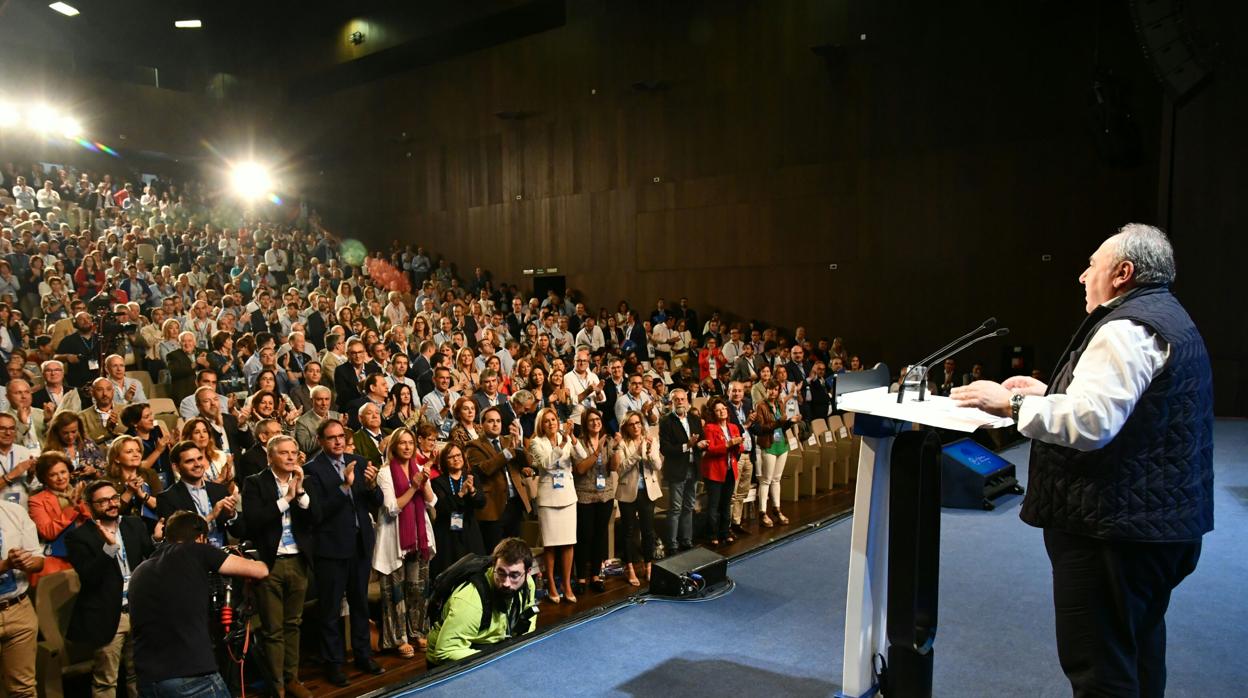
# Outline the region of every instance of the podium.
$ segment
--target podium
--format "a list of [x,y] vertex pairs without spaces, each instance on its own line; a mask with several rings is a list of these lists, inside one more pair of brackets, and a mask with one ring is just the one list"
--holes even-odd
[[[854,434],[862,436],[854,503],[846,610],[842,686],[837,698],[863,698],[881,693],[885,696],[931,696],[936,623],[940,508],[940,443],[932,432],[911,430],[913,423],[969,433],[980,427],[1008,426],[1013,422],[975,409],[957,407],[949,398],[928,395],[923,402],[908,396],[899,405],[896,393],[888,393],[889,372],[883,364],[868,371],[837,376],[836,409],[855,413]],[[887,678],[882,686],[877,673]]]

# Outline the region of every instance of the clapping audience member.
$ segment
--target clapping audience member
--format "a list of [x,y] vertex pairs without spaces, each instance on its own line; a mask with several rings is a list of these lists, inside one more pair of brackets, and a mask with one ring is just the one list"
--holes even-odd
[[112,695],[123,675],[127,695],[134,698],[138,695],[131,630],[129,589],[132,573],[155,549],[147,528],[138,517],[120,515],[120,493],[110,482],[98,479],[85,487],[81,496],[90,513],[89,521],[73,529],[65,538],[69,559],[80,579],[81,587],[66,634],[68,640],[95,649],[92,676],[92,692],[94,696]]
[[[377,523],[372,567],[380,574],[382,621],[379,645],[383,649],[393,649],[404,658],[415,657],[414,643],[424,650],[427,625],[425,616],[426,604],[424,592],[430,581],[430,562],[438,551],[430,514],[436,501],[429,471],[416,461],[416,435],[404,426],[391,434],[385,442],[385,463],[380,462],[377,480],[382,497]],[[462,467],[462,454],[456,449],[458,461]],[[453,446],[443,450],[443,464],[447,453]]]
[[158,495],[156,512],[159,517],[168,520],[176,511],[192,511],[205,518],[209,523],[208,541],[221,548],[227,541],[227,533],[239,538],[243,537],[243,523],[238,514],[239,497],[226,486],[207,478],[208,459],[203,450],[192,441],[184,440],[175,445],[170,454],[171,461],[179,475],[179,481]]
[[[0,498],[26,508],[32,488],[32,475],[37,453],[32,453],[28,448],[15,443],[17,428],[16,419],[9,413],[0,413]],[[0,550],[0,557],[6,551]]]
[[530,493],[526,483],[527,475],[533,472],[527,465],[524,441],[520,419],[513,421],[507,435],[503,435],[501,408],[491,407],[482,411],[482,433],[480,438],[468,443],[464,449],[468,464],[485,499],[485,504],[477,514],[481,529],[484,548],[488,550],[503,539],[518,536],[525,513],[531,511]]
[[[606,590],[601,575],[604,560],[608,557],[609,527],[614,511],[618,464],[613,456],[615,445],[605,430],[601,413],[597,409],[589,408],[583,412],[581,422],[581,436],[575,439],[573,446],[574,479],[577,496],[577,534],[576,555],[578,582],[583,588],[588,577],[590,589],[600,592]],[[651,546],[653,550],[653,521],[651,520]]]
[[40,575],[48,575],[71,568],[65,536],[74,528],[88,521],[92,512],[83,499],[83,490],[86,485],[85,479],[71,479],[71,460],[61,451],[45,450],[36,461],[34,467],[36,477],[43,489],[29,498],[29,514],[34,523],[40,540],[47,546],[44,566],[30,581],[33,586]]
[[318,514],[305,487],[299,447],[292,437],[275,434],[265,446],[269,467],[246,478],[242,489],[243,515],[245,527],[256,546],[257,556],[271,572],[258,586],[256,597],[260,618],[260,633],[271,675],[287,696],[294,698],[308,698],[311,694],[299,681],[300,638],[304,604],[311,574],[315,537],[314,527]]
[[[654,502],[663,495],[659,485],[659,476],[663,462],[660,446],[647,434],[645,421],[639,412],[626,413],[621,425],[621,431],[616,435],[612,460],[619,477],[616,494],[620,509],[622,531],[625,548],[623,556],[629,584],[637,587],[640,583],[636,573],[636,566],[643,563],[647,580],[649,580],[656,542],[654,519]],[[634,531],[639,531],[641,543],[639,552],[634,552]]]
[[432,482],[437,514],[433,526],[437,552],[430,570],[430,578],[436,578],[439,573],[467,554],[485,554],[480,526],[477,521],[477,512],[486,505],[486,498],[460,447],[449,444],[440,454],[441,474]]
[[[574,604],[578,600],[572,590],[572,565],[577,526],[575,505],[577,500],[572,474],[572,443],[570,422],[561,424],[555,408],[547,407],[537,415],[537,433],[530,441],[528,447],[529,464],[538,473],[538,516],[542,539],[548,597],[555,604],[562,600],[556,584],[557,572],[563,583],[563,598]],[[556,559],[559,565],[556,571]]]
[[463,449],[467,443],[478,438],[478,430],[476,425],[477,405],[472,396],[466,395],[455,401],[453,409],[455,424],[450,430],[449,443],[454,444]]
[[349,683],[340,666],[345,660],[342,629],[341,603],[345,597],[349,609],[351,640],[356,668],[377,675],[384,671],[372,657],[368,620],[367,589],[375,536],[369,512],[382,504],[382,496],[377,484],[378,468],[356,455],[347,453],[347,431],[340,421],[331,419],[322,423],[318,430],[321,453],[304,465],[306,486],[321,515],[316,527],[315,562],[321,652],[329,682],[340,687]]
[[141,444],[143,453],[142,466],[153,471],[160,479],[162,486],[166,486],[174,481],[168,454],[175,442],[172,436],[166,430],[162,424],[157,424],[151,406],[146,403],[134,403],[122,410],[121,419],[127,430],[126,435],[137,438]]
[[760,450],[758,499],[761,525],[771,527],[774,523],[768,512],[773,509],[780,524],[788,524],[788,518],[780,511],[780,485],[789,449],[788,438],[786,431],[793,422],[793,417],[786,417],[780,402],[780,384],[771,380],[765,386],[764,399],[756,404],[753,419],[753,436]]
[[693,524],[693,512],[696,495],[696,483],[703,449],[699,445],[703,440],[703,424],[698,415],[690,411],[687,394],[682,388],[671,392],[672,411],[660,420],[660,450],[663,461],[663,479],[668,484],[669,503],[667,515],[667,528],[664,544],[668,553],[673,554],[679,550],[692,548]]
[[5,499],[0,499],[0,598],[0,687],[12,698],[34,698],[36,694],[36,664],[38,633],[38,620],[31,601],[27,593],[30,587],[30,576],[43,570],[45,558],[35,525],[24,506]]
[[704,445],[700,444],[704,451],[701,463],[701,473],[706,486],[708,515],[708,535],[712,546],[736,541],[730,530],[731,516],[731,501],[739,474],[737,463],[743,441],[739,428],[730,421],[728,404],[718,397],[709,401],[704,410]]
[[132,436],[119,436],[109,445],[106,472],[108,480],[120,495],[119,511],[122,516],[138,517],[147,525],[149,532],[154,530],[157,522],[156,508],[158,495],[163,489],[161,479],[155,471],[143,464],[143,446],[141,440]]

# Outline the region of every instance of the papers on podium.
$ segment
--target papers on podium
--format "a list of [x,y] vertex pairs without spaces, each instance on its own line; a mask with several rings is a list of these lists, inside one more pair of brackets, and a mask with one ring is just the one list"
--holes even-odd
[[927,395],[924,401],[912,400],[909,393],[901,404],[897,403],[896,393],[890,393],[887,387],[880,387],[837,395],[837,408],[846,411],[918,423],[940,428],[969,433],[981,427],[994,428],[1010,426],[1014,422],[1009,418],[992,415],[977,408],[960,407],[949,397]]

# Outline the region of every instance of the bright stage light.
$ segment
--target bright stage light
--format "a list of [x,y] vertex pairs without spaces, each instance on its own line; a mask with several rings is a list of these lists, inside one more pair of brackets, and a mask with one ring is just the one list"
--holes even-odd
[[271,176],[266,168],[255,162],[246,162],[234,166],[231,175],[231,183],[236,193],[242,197],[251,199],[265,197],[269,195],[273,187],[273,182]]
[[66,138],[75,139],[82,135],[82,128],[80,123],[75,119],[68,116],[60,118],[59,125],[60,131]]
[[56,110],[49,106],[45,105],[38,105],[27,112],[27,123],[28,127],[37,132],[44,133],[55,130],[62,122],[62,117]]
[[193,29],[197,29],[202,27],[202,21],[198,19],[190,19],[188,20],[176,20],[174,24],[176,28]]
[[49,5],[49,8],[66,16],[72,17],[80,14],[76,8],[63,2],[54,2]]
[[0,128],[7,128],[16,126],[21,122],[20,114],[14,105],[7,103],[0,103]]

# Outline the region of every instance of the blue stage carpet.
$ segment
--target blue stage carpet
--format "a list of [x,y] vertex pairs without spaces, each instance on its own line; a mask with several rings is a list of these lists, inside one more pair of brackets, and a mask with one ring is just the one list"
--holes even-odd
[[[554,633],[469,672],[421,691],[425,695],[571,696],[576,695],[651,696],[664,695],[827,696],[839,689],[850,522],[846,520],[730,565],[730,575],[738,585],[730,595],[703,603],[652,602],[623,608],[607,616]],[[942,568],[934,682],[936,696],[1070,696],[1070,688],[1058,666],[1054,642],[1049,569],[1040,533],[1018,521],[1019,496],[1000,500],[995,512],[945,510],[942,522]],[[1216,530],[1206,537],[1199,569],[1175,591],[1169,615],[1169,696],[1248,696],[1248,675],[1242,654],[1248,645],[1248,581],[1248,421],[1219,421],[1216,428]],[[1017,447],[1003,454],[1019,466],[1019,479],[1026,485],[1026,449]]]

